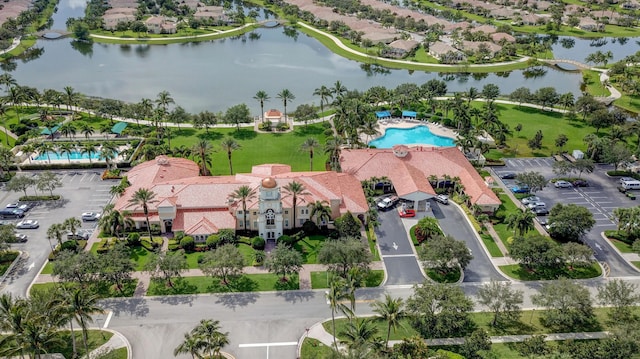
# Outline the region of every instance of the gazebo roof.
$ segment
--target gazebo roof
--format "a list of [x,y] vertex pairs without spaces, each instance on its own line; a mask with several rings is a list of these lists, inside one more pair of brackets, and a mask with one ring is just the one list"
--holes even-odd
[[417,115],[418,114],[414,111],[409,111],[403,110],[402,113],[402,117],[410,117],[415,118]]
[[111,129],[111,131],[112,133],[121,134],[124,129],[128,126],[128,123],[124,122],[117,122]]
[[51,135],[56,133],[60,126],[59,124],[49,129],[50,128],[45,128],[39,133],[42,135]]
[[379,118],[386,118],[391,117],[391,115],[390,111],[377,111],[376,113],[376,117]]

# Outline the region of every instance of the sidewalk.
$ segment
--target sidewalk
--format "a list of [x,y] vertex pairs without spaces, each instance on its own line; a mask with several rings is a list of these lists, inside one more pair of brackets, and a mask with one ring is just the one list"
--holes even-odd
[[[302,268],[299,273],[299,282],[300,290],[311,290],[311,272],[322,271],[327,271],[326,266],[321,264],[307,264],[302,266]],[[137,271],[132,273],[132,278],[138,280],[138,284],[134,293],[134,297],[142,297],[146,295],[151,280],[151,276],[147,272]],[[243,268],[243,274],[268,274],[270,273],[264,266],[247,266]],[[33,283],[36,284],[55,282],[55,278],[50,274],[39,274],[36,278]],[[199,269],[189,269],[181,274],[181,277],[186,277],[207,276]],[[373,270],[384,270],[384,266],[382,261],[371,262],[370,269]]]
[[[556,341],[573,339],[582,340],[604,339],[609,333],[607,332],[577,332],[575,333],[555,333],[545,334],[545,341]],[[311,327],[300,342],[301,346],[303,339],[307,337],[315,339],[327,346],[333,347],[334,339],[332,335],[324,329],[323,322],[318,322]],[[464,344],[465,338],[438,338],[436,339],[425,339],[425,343],[429,346],[458,345]],[[507,343],[522,342],[532,337],[532,335],[508,335],[504,336],[494,336],[490,337],[492,343]],[[390,340],[389,346],[401,343],[401,340]]]

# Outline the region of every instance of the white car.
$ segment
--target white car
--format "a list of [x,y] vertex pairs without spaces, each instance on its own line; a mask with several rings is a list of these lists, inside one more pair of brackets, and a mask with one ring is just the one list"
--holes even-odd
[[83,213],[82,213],[81,217],[83,221],[95,221],[99,219],[101,215],[100,213],[94,212],[85,212]]
[[396,196],[393,196],[385,198],[377,204],[378,208],[382,210],[388,209],[393,207],[399,200],[400,199]]
[[28,238],[29,237],[25,234],[21,233],[17,233],[15,234],[16,242],[21,243],[27,242]]
[[439,202],[439,203],[447,205],[449,203],[449,199],[447,195],[441,194],[434,197],[435,201]]
[[524,198],[521,200],[523,205],[529,205],[530,203],[539,202],[541,201],[539,197],[535,196],[532,196]]
[[573,186],[570,182],[561,180],[557,181],[556,181],[554,185],[557,188],[572,188]]
[[38,221],[34,220],[24,220],[17,223],[16,226],[17,229],[35,229],[39,228],[39,224]]

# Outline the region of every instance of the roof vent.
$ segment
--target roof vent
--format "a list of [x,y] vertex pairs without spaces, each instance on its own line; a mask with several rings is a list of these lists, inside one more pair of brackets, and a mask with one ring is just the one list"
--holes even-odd
[[158,165],[167,165],[169,164],[169,160],[167,156],[161,155],[156,157],[156,161]]
[[409,149],[407,146],[403,145],[396,145],[392,147],[392,150],[395,156],[401,158],[406,157],[408,153]]

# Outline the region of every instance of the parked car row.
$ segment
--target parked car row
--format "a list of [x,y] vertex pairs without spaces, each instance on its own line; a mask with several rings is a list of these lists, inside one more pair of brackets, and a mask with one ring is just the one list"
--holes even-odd
[[535,196],[529,196],[521,200],[524,205],[534,213],[538,216],[544,216],[550,213],[547,208],[546,203],[541,201],[539,197]]

